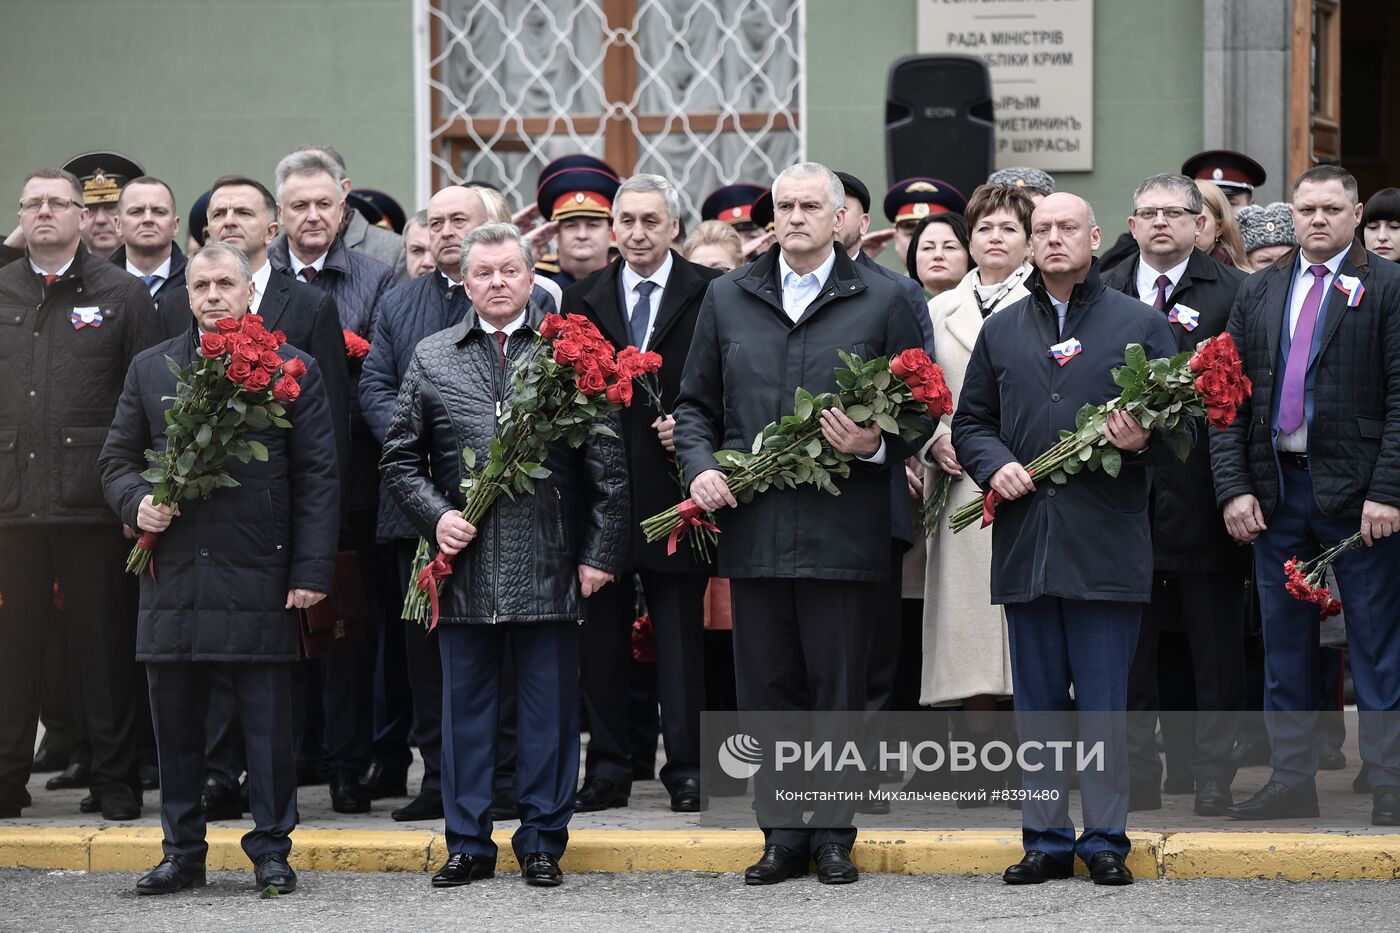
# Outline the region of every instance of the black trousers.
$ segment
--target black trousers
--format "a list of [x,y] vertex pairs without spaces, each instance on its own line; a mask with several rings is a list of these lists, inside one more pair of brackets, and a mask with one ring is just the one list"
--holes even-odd
[[221,671],[231,685],[244,738],[254,829],[242,837],[242,846],[251,861],[270,853],[286,856],[291,848],[290,834],[297,823],[297,788],[292,715],[292,663],[257,663],[168,662],[146,664],[161,780],[161,813],[164,853],[203,863],[207,854],[206,827],[201,795],[205,777],[205,720],[213,675]]
[[[585,760],[584,779],[604,779],[630,791],[633,772],[628,737],[630,718],[628,700],[632,662],[631,632],[636,613],[636,596],[632,573],[621,573],[614,582],[605,586],[585,601],[586,621],[579,644],[580,691],[589,734]],[[659,626],[654,615],[653,624],[657,630],[659,661],[660,645]]]
[[[879,584],[807,579],[739,579],[731,579],[734,626],[734,643],[738,706],[741,711],[863,711],[867,700],[867,659],[873,614],[877,611]],[[819,803],[807,827],[794,826],[774,800],[766,768],[757,772],[757,817],[767,840],[804,855],[831,841],[849,847],[855,842],[854,802]]]
[[[1154,733],[1159,707],[1159,680],[1190,681],[1195,694],[1193,777],[1232,780],[1236,770],[1230,759],[1245,702],[1244,683],[1243,630],[1245,622],[1246,582],[1242,574],[1217,573],[1157,574],[1151,603],[1144,609],[1138,643],[1128,681],[1129,736],[1129,762],[1133,785],[1160,787],[1162,770]],[[1159,660],[1160,632],[1171,629],[1183,629],[1190,646],[1190,667],[1162,670]]]
[[130,615],[124,564],[129,545],[115,524],[95,525],[49,525],[0,528],[0,593],[5,601],[0,611],[0,802],[25,804],[42,694],[46,645],[53,607],[53,582],[57,579],[65,595],[65,619],[71,635],[69,643],[82,694],[84,723],[92,754],[91,790],[99,795],[108,785],[124,783],[139,797],[138,753],[134,730],[138,668],[135,663],[135,621]]

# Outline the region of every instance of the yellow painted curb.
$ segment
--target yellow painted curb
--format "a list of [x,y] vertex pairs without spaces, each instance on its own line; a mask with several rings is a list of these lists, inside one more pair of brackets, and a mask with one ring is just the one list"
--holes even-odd
[[1309,833],[1188,833],[1173,834],[1167,837],[1162,856],[1163,878],[1220,878],[1304,880],[1387,880],[1400,878],[1400,835],[1352,835]]
[[[435,834],[431,832],[340,830],[300,830],[292,834],[291,865],[301,870],[373,872],[398,871],[422,872],[429,866],[428,851]],[[82,866],[93,871],[147,871],[162,859],[162,830],[157,827],[106,827],[98,830],[86,830],[90,840],[90,861]],[[205,866],[211,871],[248,869],[251,863],[241,848],[242,830],[211,826],[206,835],[209,848]],[[3,858],[0,865],[10,865],[8,858]],[[0,856],[6,851],[0,842]]]
[[[862,871],[907,874],[999,874],[1023,856],[1020,831],[989,831],[952,831],[944,833],[924,831],[861,833],[853,853],[853,859]],[[1132,847],[1126,863],[1137,878],[1158,878],[1163,839],[1160,833],[1129,833]],[[1087,867],[1076,859],[1076,872],[1087,876]]]
[[37,826],[0,826],[0,866],[9,867],[85,871],[89,869],[89,849],[92,838],[99,830],[91,827],[49,827]]

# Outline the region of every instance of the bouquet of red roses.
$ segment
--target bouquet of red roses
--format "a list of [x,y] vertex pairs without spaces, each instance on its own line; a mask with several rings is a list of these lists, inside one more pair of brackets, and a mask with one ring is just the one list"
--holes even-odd
[[[922,432],[924,413],[938,418],[952,410],[951,395],[939,366],[921,349],[909,349],[890,359],[882,357],[867,362],[841,351],[842,364],[835,371],[839,392],[814,395],[801,388],[796,391],[793,413],[762,428],[749,451],[720,450],[713,454],[718,464],[731,470],[725,482],[741,504],[766,489],[811,484],[838,496],[833,477],[849,477],[849,463],[854,457],[829,447],[821,433],[819,413],[826,408],[839,408],[858,425],[878,424],[882,430],[912,440]],[[679,540],[691,527],[719,531],[690,497],[675,506],[642,522],[647,542],[668,538],[668,554],[674,554]]]
[[[550,444],[561,439],[576,449],[594,434],[614,434],[602,420],[605,415],[631,404],[633,379],[660,369],[661,355],[628,347],[617,353],[586,316],[549,314],[543,321],[534,348],[515,366],[510,400],[499,416],[498,426],[489,443],[486,462],[478,472],[476,452],[469,447],[463,450],[464,474],[460,487],[467,501],[460,515],[476,527],[499,495],[533,494],[535,481],[549,478],[550,470],[543,465]],[[430,544],[421,538],[411,573],[415,584],[410,586],[403,605],[403,618],[427,623],[430,631],[437,625],[440,582],[452,573],[453,557],[439,553],[429,560]]]
[[[1130,343],[1125,350],[1125,365],[1114,370],[1114,381],[1124,391],[1117,397],[1099,405],[1085,405],[1076,416],[1076,431],[1060,431],[1061,440],[1025,467],[1033,479],[1049,478],[1054,484],[1064,484],[1068,477],[1084,469],[1099,469],[1116,478],[1122,466],[1121,452],[1110,445],[1102,429],[1110,413],[1121,410],[1134,417],[1143,428],[1164,427],[1168,442],[1179,459],[1186,460],[1190,450],[1189,420],[1202,416],[1219,430],[1229,426],[1253,389],[1230,334],[1224,333],[1201,343],[1194,352],[1184,352],[1170,358],[1147,359],[1142,346]],[[955,534],[980,519],[982,528],[991,523],[1001,496],[990,488],[984,495],[957,508],[949,517],[949,527]]]
[[[286,341],[282,331],[267,331],[258,315],[250,313],[240,318],[218,319],[215,332],[201,334],[197,360],[183,368],[167,356],[167,364],[178,379],[174,403],[165,413],[166,449],[145,451],[150,467],[140,475],[153,485],[152,498],[155,505],[175,503],[239,485],[222,467],[229,455],[243,462],[268,460],[268,451],[263,443],[245,438],[245,433],[270,427],[291,428],[284,405],[295,400],[301,391],[297,380],[307,371],[301,359],[283,359],[277,351]],[[128,557],[126,569],[135,575],[147,570],[159,533],[142,531]]]
[[1357,532],[1325,551],[1312,561],[1300,562],[1296,556],[1285,563],[1286,591],[1296,599],[1318,605],[1322,619],[1341,614],[1342,602],[1333,597],[1329,587],[1324,585],[1327,570],[1347,551],[1361,546],[1363,542],[1361,533]]

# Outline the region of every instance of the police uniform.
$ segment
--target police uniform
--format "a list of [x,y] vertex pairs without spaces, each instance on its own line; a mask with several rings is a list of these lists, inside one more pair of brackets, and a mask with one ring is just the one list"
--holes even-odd
[[[1244,204],[1252,203],[1254,189],[1264,184],[1267,178],[1265,171],[1259,163],[1241,153],[1229,150],[1212,150],[1195,154],[1182,164],[1182,174],[1195,179],[1209,181],[1217,185],[1228,196],[1247,195]],[[1239,206],[1232,200],[1232,205],[1238,210]]]
[[942,213],[962,213],[966,206],[966,198],[952,185],[934,178],[915,177],[902,180],[890,188],[884,200],[884,210],[889,221],[897,226],[907,223],[916,223],[927,216]]
[[[549,175],[542,175],[537,194],[537,201],[541,217],[547,221],[560,221],[581,218],[599,218],[611,221],[613,199],[621,182],[617,174],[608,168],[582,166],[561,168]],[[556,256],[544,256],[536,265],[536,272],[554,280],[563,290],[578,280],[560,267]]]
[[[67,161],[62,168],[76,176],[82,186],[84,206],[91,210],[109,209],[114,212],[122,190],[129,181],[146,174],[142,166],[125,155],[109,150],[97,150],[78,155]],[[83,239],[90,251],[104,259],[108,258],[116,248],[100,250],[94,248],[92,239],[93,223],[83,232]]]
[[718,220],[728,224],[747,242],[762,235],[763,230],[752,221],[752,205],[767,190],[760,186],[746,183],[736,183],[719,188],[709,194],[702,203],[700,213],[702,221]]
[[356,209],[371,224],[402,235],[406,220],[406,215],[401,205],[390,195],[374,189],[354,189],[347,194],[347,199]]
[[752,203],[750,210],[750,218],[756,227],[770,233],[774,230],[774,206],[771,189],[767,189]]

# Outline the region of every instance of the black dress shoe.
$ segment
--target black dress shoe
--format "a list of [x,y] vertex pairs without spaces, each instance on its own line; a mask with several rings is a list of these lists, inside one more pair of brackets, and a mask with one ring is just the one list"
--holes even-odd
[[141,785],[144,790],[154,790],[159,789],[160,785],[158,766],[154,763],[141,765],[138,772]]
[[297,885],[297,876],[284,856],[275,853],[261,856],[254,862],[256,887],[261,891],[270,885],[275,887],[280,895],[294,892]]
[[1037,851],[1030,851],[1025,854],[1020,862],[1007,868],[1002,875],[1004,883],[1011,885],[1026,885],[1039,884],[1052,880],[1060,880],[1070,878],[1073,873],[1072,863],[1060,862],[1045,853]]
[[827,843],[820,846],[813,855],[813,860],[816,866],[817,881],[824,884],[848,884],[858,880],[858,872],[851,858],[847,847],[838,843]]
[[605,779],[597,778],[586,778],[576,797],[576,812],[592,812],[605,809],[627,807],[629,799],[629,790]]
[[374,762],[366,770],[361,780],[372,800],[394,797],[408,797],[405,772],[388,772],[380,762]]
[[1371,819],[1372,826],[1395,826],[1400,825],[1400,786],[1388,785],[1383,785],[1376,788],[1373,792],[1373,809]]
[[519,818],[518,801],[513,790],[504,788],[495,790],[489,812],[493,821],[502,821],[515,820]]
[[431,879],[431,886],[439,888],[445,888],[467,885],[472,881],[486,879],[494,877],[495,866],[466,853],[455,853],[450,855],[444,865]]
[[1339,749],[1319,750],[1318,763],[1318,770],[1333,771],[1346,769],[1347,763],[1346,755]]
[[1229,808],[1225,814],[1233,820],[1263,820],[1318,816],[1319,812],[1315,787],[1311,785],[1295,788],[1270,780],[1252,797]]
[[1218,778],[1203,778],[1196,782],[1195,798],[1193,812],[1201,816],[1222,816],[1233,804],[1233,797],[1228,782]]
[[136,882],[136,893],[143,895],[169,894],[189,887],[203,887],[206,883],[205,867],[203,863],[194,863],[178,856],[168,855],[152,870]]
[[101,804],[96,795],[89,793],[80,800],[79,805],[79,812],[86,814],[97,813],[101,811]]
[[1134,879],[1121,856],[1116,853],[1104,850],[1094,854],[1089,861],[1088,865],[1092,882],[1097,885],[1118,886],[1132,884]]
[[791,878],[805,876],[808,872],[809,858],[778,844],[771,843],[766,845],[762,856],[758,862],[746,869],[743,882],[748,885],[768,885],[780,883]]
[[86,786],[90,783],[91,773],[89,766],[75,762],[66,767],[63,771],[46,781],[45,788],[50,791],[55,790],[80,788]]
[[103,818],[110,821],[130,821],[140,817],[142,809],[140,798],[126,784],[111,784],[105,786],[97,796]]
[[700,781],[694,777],[680,780],[670,792],[671,800],[671,810],[675,812],[698,812],[704,809],[702,803]]
[[72,749],[59,749],[55,746],[51,746],[46,742],[41,742],[39,749],[34,756],[31,768],[31,773],[39,773],[56,772],[65,768],[68,764],[72,754]]
[[522,876],[526,883],[533,886],[552,887],[560,885],[563,879],[563,875],[556,857],[551,854],[543,852],[526,854],[522,871]]
[[442,796],[440,792],[431,790],[423,790],[409,804],[391,811],[391,817],[394,821],[403,822],[424,821],[442,819],[444,815]]
[[202,804],[206,821],[240,820],[243,814],[239,801],[239,791],[235,788],[230,788],[215,780],[207,780],[202,792]]
[[352,814],[369,812],[371,808],[371,800],[369,792],[351,770],[343,770],[335,773],[331,778],[329,787],[333,810],[339,813]]

